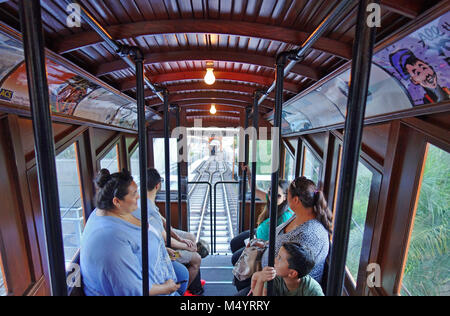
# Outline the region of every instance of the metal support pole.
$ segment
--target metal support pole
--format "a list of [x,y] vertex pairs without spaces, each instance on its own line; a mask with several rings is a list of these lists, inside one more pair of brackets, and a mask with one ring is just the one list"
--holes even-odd
[[[182,191],[182,187],[181,183],[182,179],[181,174],[181,159],[179,159],[183,156],[184,152],[178,152],[177,162],[178,192],[178,229],[182,229]],[[174,108],[176,116],[176,127],[180,129],[180,108],[178,105],[174,105]],[[184,148],[181,150],[185,150],[184,147],[180,146],[180,142],[182,141],[182,137],[186,137],[186,135],[181,135],[181,132],[177,140],[177,148]]]
[[166,243],[167,247],[171,248],[171,210],[170,203],[171,199],[170,192],[170,137],[169,133],[170,123],[170,118],[168,96],[168,90],[163,88],[162,92],[164,100],[164,136],[165,168],[165,187],[166,199],[165,203],[166,223],[166,230],[167,238]]
[[[276,73],[276,88],[275,99],[274,122],[274,133],[272,133],[272,166],[271,187],[270,210],[270,222],[268,258],[268,266],[273,267],[274,265],[275,249],[275,238],[277,219],[278,215],[277,212],[277,208],[279,177],[279,156],[281,152],[281,120],[283,96],[284,70],[288,57],[293,54],[290,52],[283,52],[277,56]],[[268,282],[267,292],[270,297],[273,293],[273,281]]]
[[[317,40],[325,33],[330,25],[335,22],[350,6],[356,0],[341,0],[338,4],[333,12],[331,12],[301,46],[300,48],[295,51],[295,56],[292,56],[291,60],[284,70],[283,76],[287,75],[295,65],[297,62],[301,61],[306,54],[312,47]],[[259,100],[258,103],[261,104],[265,99],[275,88],[276,84],[276,79],[265,93]]]
[[[248,171],[244,170],[242,176],[242,187],[241,185],[242,193],[242,202],[241,207],[240,218],[239,233],[242,233],[244,231],[246,202],[247,188],[247,172]],[[248,166],[249,154],[249,138],[248,134],[245,134],[244,139],[244,164]],[[247,107],[246,110],[244,129],[247,130],[249,125],[249,117],[250,115],[251,107]]]
[[36,163],[37,167],[41,208],[45,231],[51,291],[53,296],[67,296],[67,289],[64,252],[62,233],[61,220],[55,158],[54,142],[50,112],[49,93],[46,72],[46,66],[40,4],[40,0],[20,0],[20,18],[23,37],[24,50],[31,110],[35,143]]
[[149,270],[148,235],[148,219],[147,196],[147,136],[145,116],[145,108],[144,85],[143,75],[144,71],[144,58],[142,52],[136,47],[131,51],[134,58],[136,75],[137,93],[137,109],[138,131],[139,153],[140,185],[141,220],[142,264],[143,296],[149,296]]
[[[131,69],[135,66],[130,56],[130,52],[125,52],[124,50],[127,46],[122,45],[114,40],[112,37],[100,24],[88,11],[81,3],[79,0],[65,0],[66,4],[75,4],[79,5],[81,12],[81,16],[83,19],[105,42],[107,44],[118,54]],[[144,74],[143,76],[145,84],[163,101],[163,97],[157,87],[151,83],[149,79]]]
[[361,142],[367,97],[373,50],[375,40],[376,28],[369,27],[366,22],[368,14],[366,9],[368,4],[373,0],[361,0],[359,4],[355,39],[353,49],[353,55],[350,90],[348,98],[343,147],[342,165],[340,175],[339,188],[332,246],[327,289],[327,296],[341,296],[344,278],[350,227],[352,212],[357,171],[360,154]]
[[254,101],[253,106],[253,113],[252,117],[254,130],[254,134],[252,138],[252,160],[251,183],[251,198],[250,219],[250,240],[252,240],[254,236],[255,224],[255,218],[256,188],[256,184],[257,152],[257,148],[259,121],[259,108],[258,99],[262,92],[258,90],[259,91],[255,91],[253,98]]

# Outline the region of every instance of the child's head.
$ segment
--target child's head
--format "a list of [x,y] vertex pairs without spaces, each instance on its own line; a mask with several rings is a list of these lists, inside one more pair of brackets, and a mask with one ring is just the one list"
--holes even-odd
[[277,275],[284,278],[289,277],[289,278],[298,279],[302,278],[310,273],[314,266],[314,262],[312,254],[309,248],[300,245],[300,244],[292,242],[287,242],[282,245],[279,251],[278,255],[275,260],[275,267]]

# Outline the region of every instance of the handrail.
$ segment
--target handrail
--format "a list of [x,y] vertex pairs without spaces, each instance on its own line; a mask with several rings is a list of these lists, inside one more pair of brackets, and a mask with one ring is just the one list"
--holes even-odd
[[[232,240],[234,237],[234,233],[232,224],[231,219],[230,207],[229,205],[227,188],[225,187],[225,183],[222,183],[225,181],[224,176],[225,173],[229,171],[228,167],[226,163],[224,163],[225,167],[225,172],[224,170],[221,174],[222,186],[224,194],[226,194],[225,199],[225,206],[227,214],[228,222],[228,227],[230,231]],[[239,184],[238,180],[233,182]],[[216,209],[216,206],[213,207]]]
[[[290,61],[288,65],[286,65],[283,74],[283,78],[287,75],[297,62],[301,61],[306,53],[318,39],[319,39],[332,23],[335,23],[337,18],[341,16],[343,13],[355,0],[344,0],[339,3],[336,9],[327,16],[324,20],[308,38],[301,46],[300,48],[294,51],[295,55],[294,59]],[[276,80],[274,80],[271,86],[267,90],[261,97],[258,101],[259,106],[266,98],[275,88],[276,84]]]
[[[76,4],[80,7],[81,15],[84,21],[89,24],[94,31],[119,55],[130,68],[131,70],[135,68],[135,64],[133,60],[128,55],[126,47],[115,41],[112,37],[100,24],[88,11],[78,0],[65,0],[66,4]],[[143,77],[146,84],[159,98],[161,101],[165,101],[163,95],[156,86],[154,86],[144,73]]]

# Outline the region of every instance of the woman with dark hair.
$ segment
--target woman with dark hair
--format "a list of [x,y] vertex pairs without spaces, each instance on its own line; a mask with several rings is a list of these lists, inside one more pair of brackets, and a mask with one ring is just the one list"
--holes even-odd
[[[320,284],[322,284],[323,273],[326,259],[328,255],[330,243],[330,237],[332,230],[332,215],[327,205],[324,195],[317,187],[314,182],[304,177],[297,177],[289,186],[287,199],[290,208],[294,211],[295,215],[285,222],[277,227],[275,237],[275,257],[277,257],[282,245],[287,242],[294,242],[310,249],[314,262],[314,266],[309,275]],[[261,261],[263,269],[268,265],[268,248],[266,248]],[[250,291],[250,285],[241,289],[237,295],[244,296]]]
[[[257,227],[254,233],[257,238],[267,241],[269,238],[270,220],[269,216],[270,210],[268,209],[270,202],[270,188],[267,193],[256,187],[255,190],[255,196],[262,201],[266,201],[266,205],[262,213],[258,216],[257,223]],[[278,207],[278,215],[277,226],[285,222],[295,214],[289,207],[287,201],[287,193],[289,186],[289,182],[285,180],[279,180],[278,197],[277,203]],[[232,264],[235,265],[243,251],[245,247],[245,241],[250,235],[250,231],[247,230],[232,239],[230,243],[230,247],[233,254],[232,259]],[[250,190],[251,188],[251,181],[250,183],[251,175],[248,166],[243,165],[242,169],[247,170]]]
[[[328,255],[330,242],[330,237],[332,230],[332,214],[328,208],[323,192],[316,186],[314,182],[304,177],[298,177],[290,184],[288,192],[288,203],[295,215],[283,224],[277,227],[276,231],[275,250],[276,257],[283,243],[288,242],[295,242],[310,249],[314,260],[314,267],[310,273],[311,277],[321,284],[322,280],[325,262]],[[262,259],[262,267],[268,266],[268,250],[266,249]]]
[[[81,270],[85,294],[89,296],[142,296],[142,291],[141,225],[141,221],[133,216],[132,212],[137,209],[139,197],[138,188],[129,172],[125,170],[111,175],[108,170],[102,168],[95,181],[98,190],[96,198],[97,207],[90,216],[86,225],[82,239],[80,256]],[[149,227],[148,235],[149,247],[149,271],[150,295],[178,295],[177,290],[181,287],[177,282],[176,275],[164,244],[156,231]]]

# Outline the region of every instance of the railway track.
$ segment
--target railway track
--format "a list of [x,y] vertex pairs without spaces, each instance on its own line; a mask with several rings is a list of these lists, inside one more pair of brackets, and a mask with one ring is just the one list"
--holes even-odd
[[[195,233],[197,241],[201,238],[211,244],[211,215],[214,208],[213,202],[211,207],[210,198],[214,199],[214,191],[210,195],[210,190],[214,190],[215,183],[222,181],[231,181],[231,173],[227,164],[221,161],[217,161],[214,155],[204,162],[194,171],[197,175],[193,182],[195,183],[189,185],[188,195],[189,205],[189,224],[190,232]],[[237,212],[237,185],[234,189],[230,184],[218,184],[216,190],[216,253],[223,254],[231,252],[229,248],[229,242],[235,235]],[[211,184],[210,186],[199,182],[207,182]]]

